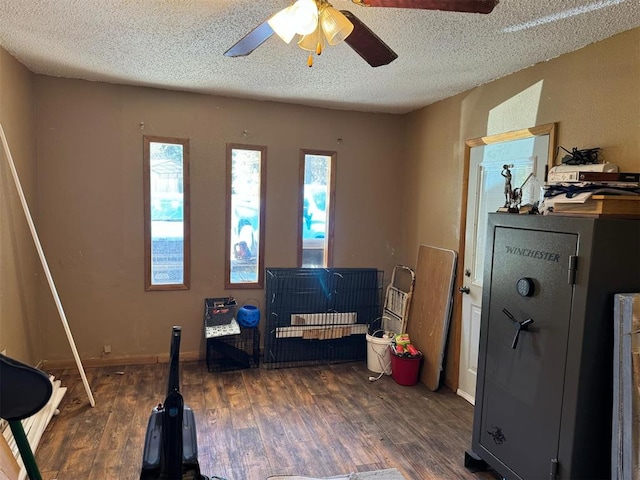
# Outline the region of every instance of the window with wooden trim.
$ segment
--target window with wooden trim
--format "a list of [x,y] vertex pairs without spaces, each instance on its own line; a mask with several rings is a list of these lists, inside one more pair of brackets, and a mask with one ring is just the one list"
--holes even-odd
[[336,152],[308,150],[301,150],[299,176],[299,205],[298,228],[298,267],[333,267],[333,247],[335,192]]
[[228,144],[226,159],[226,235],[225,288],[264,288],[264,219],[266,192],[266,147],[236,144]]
[[154,290],[179,290],[190,289],[190,223],[189,180],[189,139],[143,136],[144,220],[145,289],[149,291]]

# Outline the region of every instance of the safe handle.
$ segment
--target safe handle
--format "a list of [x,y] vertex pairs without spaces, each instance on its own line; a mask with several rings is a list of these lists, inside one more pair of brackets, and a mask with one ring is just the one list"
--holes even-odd
[[524,331],[528,330],[528,326],[532,323],[533,323],[533,319],[530,318],[520,322],[516,322],[516,326],[517,330],[512,343],[512,349],[515,349],[517,345],[519,339],[519,335],[521,331],[526,330]]
[[517,321],[513,315],[505,308],[503,308],[503,312],[507,317],[513,321],[516,326],[516,331],[515,335],[513,339],[511,348],[514,349],[516,348],[518,343],[520,332],[523,330],[527,331],[530,324],[534,323],[533,319],[529,318],[522,321]]

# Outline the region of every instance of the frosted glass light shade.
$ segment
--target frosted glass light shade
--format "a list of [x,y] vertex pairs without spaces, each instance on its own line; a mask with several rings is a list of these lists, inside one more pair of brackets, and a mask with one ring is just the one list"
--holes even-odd
[[[324,47],[324,34],[321,27],[319,23],[316,30],[310,34],[304,36],[299,40],[298,45],[301,49],[320,54]],[[318,45],[320,45],[320,53],[318,53]]]
[[296,28],[291,10],[294,6],[290,6],[280,11],[270,18],[267,22],[274,32],[285,42],[289,44],[295,35],[296,33]]
[[295,25],[296,33],[302,35],[306,35],[310,34],[316,30],[318,22],[318,9],[315,0],[297,0],[291,8],[291,16]]
[[345,40],[348,36],[353,31],[354,27],[350,20],[338,10],[330,6],[328,6],[321,11],[320,18],[320,23],[327,39],[328,43],[331,45],[335,45]]

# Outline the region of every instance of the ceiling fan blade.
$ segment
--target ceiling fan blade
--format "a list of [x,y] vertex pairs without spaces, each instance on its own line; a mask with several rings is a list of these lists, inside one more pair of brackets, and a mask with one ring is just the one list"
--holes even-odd
[[492,12],[495,7],[499,2],[499,0],[352,0],[355,4],[374,7],[387,7],[402,8],[421,9],[475,13],[487,14]]
[[224,55],[228,57],[232,57],[245,56],[251,53],[274,34],[274,32],[267,21],[266,21],[256,27],[225,52]]
[[397,58],[397,54],[351,12],[343,10],[341,12],[351,21],[354,26],[353,30],[344,41],[368,63],[373,67],[387,65]]

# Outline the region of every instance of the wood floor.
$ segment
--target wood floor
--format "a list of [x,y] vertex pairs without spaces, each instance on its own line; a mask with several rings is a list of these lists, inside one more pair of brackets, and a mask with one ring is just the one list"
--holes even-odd
[[[232,480],[264,480],[268,475],[283,474],[326,476],[396,467],[409,480],[493,479],[489,472],[470,474],[463,465],[464,451],[470,446],[473,411],[468,403],[447,389],[433,393],[421,384],[412,387],[400,386],[387,376],[371,383],[365,362],[333,365],[270,370],[260,368],[221,373],[208,373],[204,362],[182,362],[180,377],[185,403],[194,410],[198,436],[199,460],[202,474]],[[69,389],[60,406],[61,411],[48,426],[35,455],[44,480],[134,480],[139,478],[146,427],[151,409],[164,398],[168,373],[167,364],[89,368],[86,372],[97,404],[91,409],[77,370],[51,371]]]

